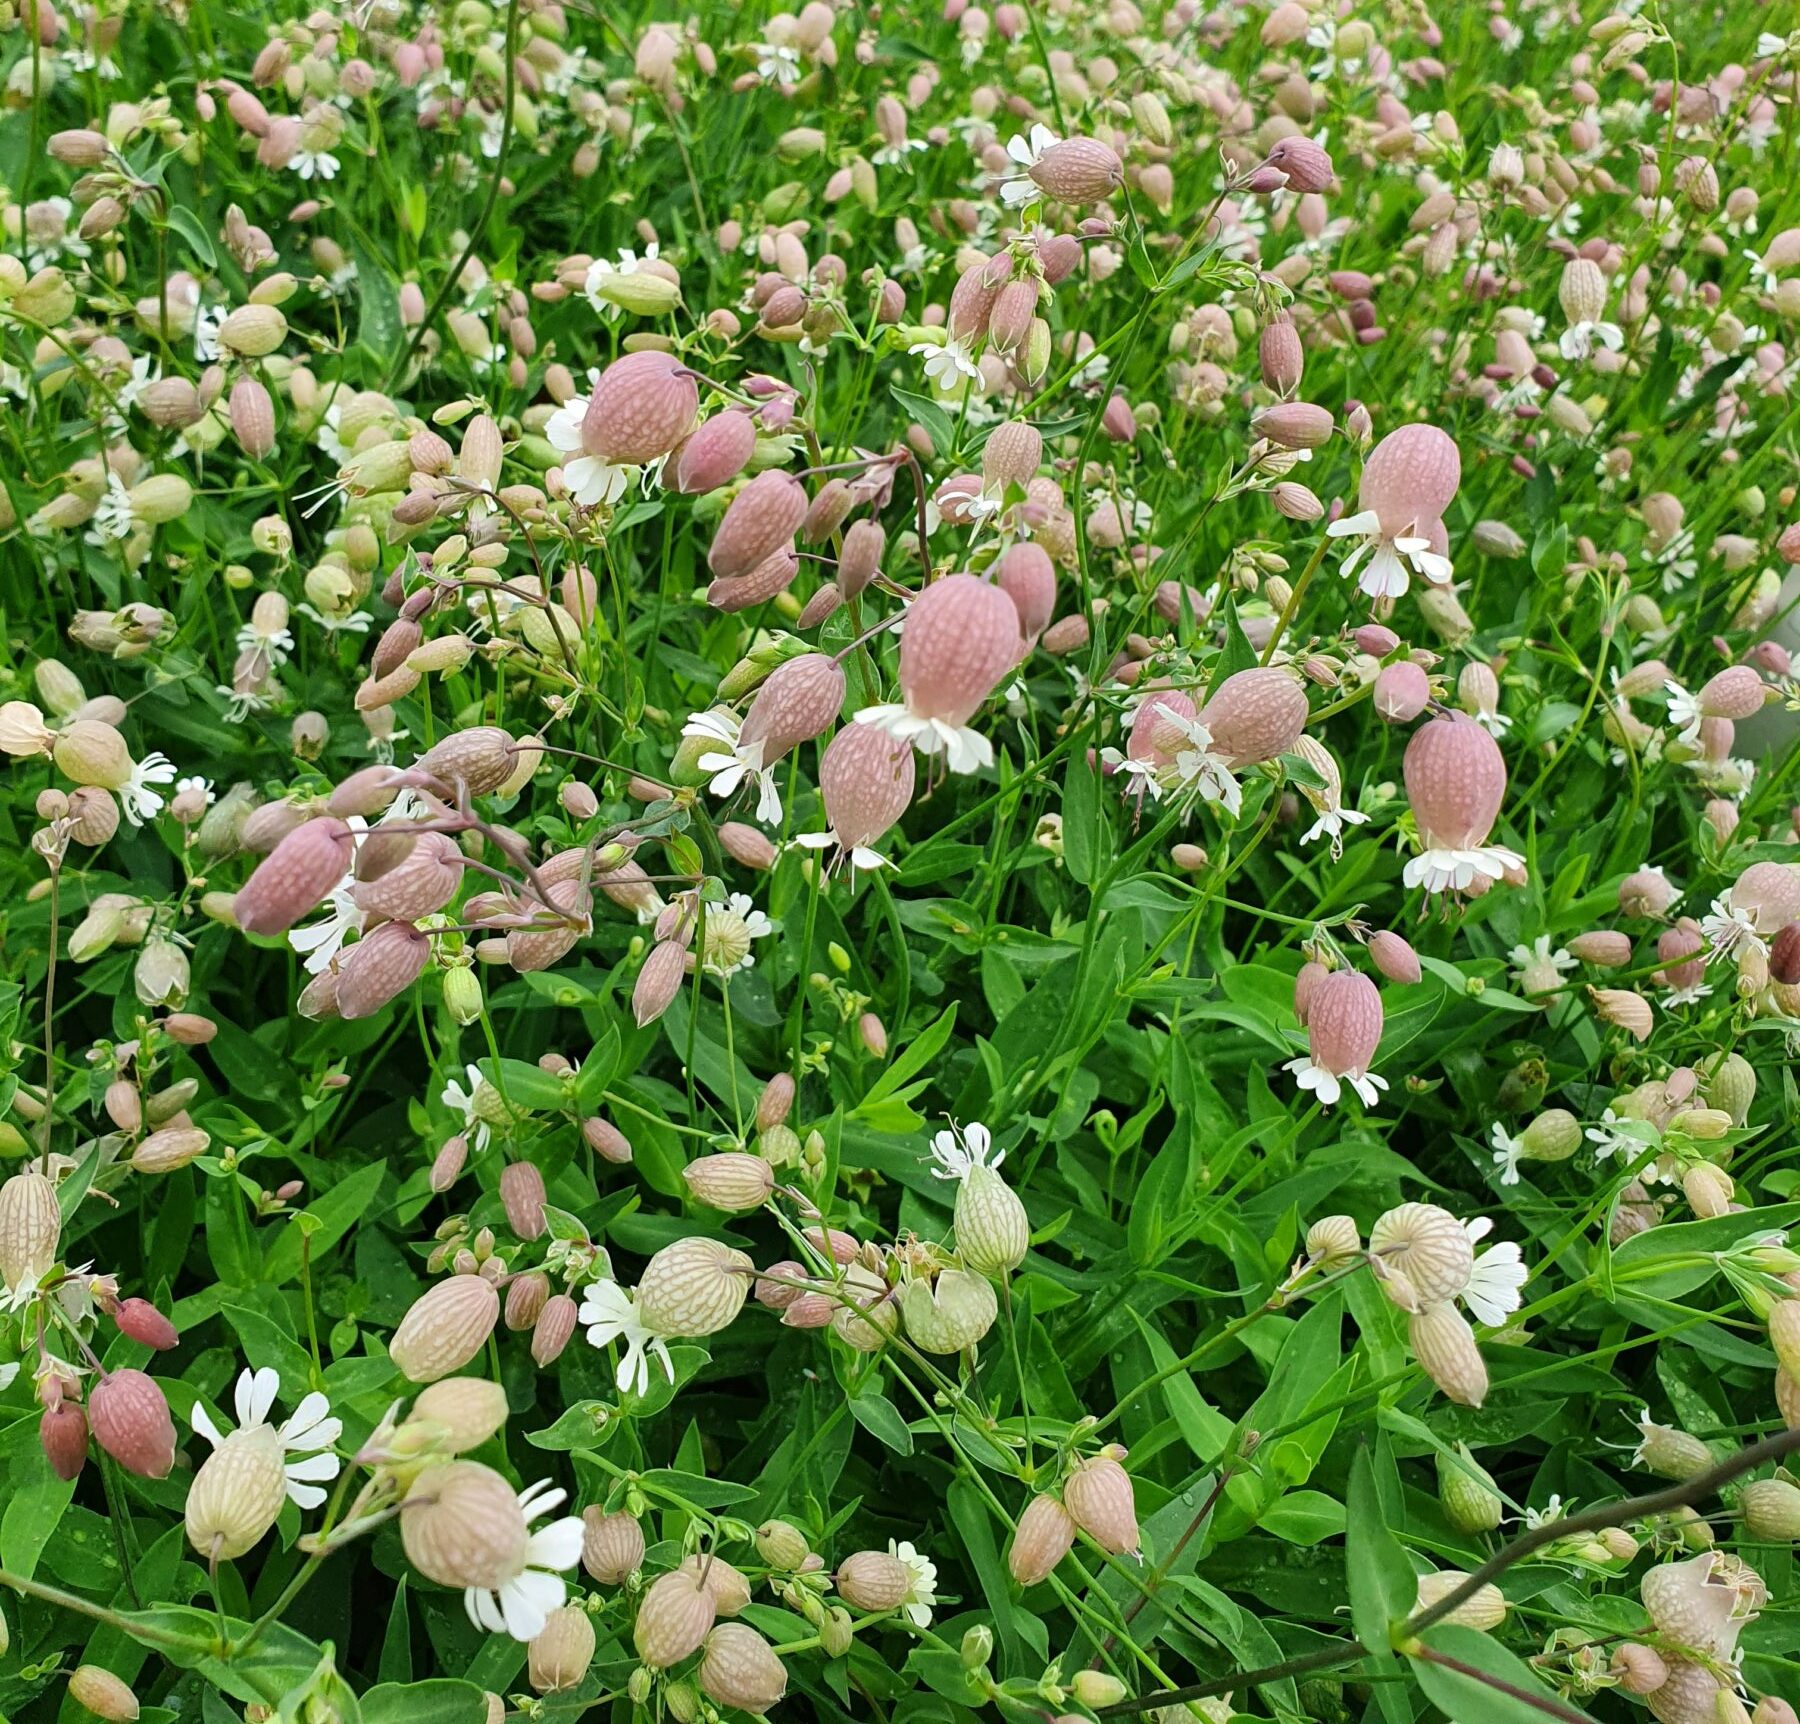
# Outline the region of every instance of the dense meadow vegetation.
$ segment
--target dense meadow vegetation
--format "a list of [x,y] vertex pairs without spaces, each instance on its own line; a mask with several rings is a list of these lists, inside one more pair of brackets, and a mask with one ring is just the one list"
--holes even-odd
[[1800,15],[1788,3],[1346,0],[831,0],[668,9],[625,0],[0,0],[0,1724],[500,1724],[503,1719],[1069,1724],[1108,1718],[1334,1724],[1793,1724],[1800,1691],[1800,838],[1800,630]]

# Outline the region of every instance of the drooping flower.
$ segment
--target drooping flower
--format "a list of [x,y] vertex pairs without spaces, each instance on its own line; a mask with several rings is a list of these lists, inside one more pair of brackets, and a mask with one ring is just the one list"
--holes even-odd
[[937,1574],[936,1566],[908,1541],[890,1541],[888,1552],[908,1570],[911,1579],[899,1607],[914,1626],[922,1629],[929,1626],[936,1601],[935,1589]]
[[153,752],[134,764],[130,776],[117,792],[126,819],[135,827],[154,817],[164,806],[165,799],[155,788],[173,783],[177,777],[177,768],[162,752]]
[[[314,1390],[302,1398],[291,1416],[274,1429],[283,1449],[287,1497],[301,1509],[313,1509],[324,1502],[327,1494],[322,1485],[338,1477],[342,1460],[329,1449],[342,1433],[342,1422],[332,1414],[326,1395]],[[273,1368],[245,1369],[237,1379],[234,1396],[239,1431],[266,1426],[279,1389],[279,1376]],[[227,1440],[198,1399],[189,1417],[193,1429],[216,1449]]]
[[485,1149],[493,1137],[491,1125],[477,1110],[477,1096],[486,1083],[478,1065],[470,1064],[465,1067],[466,1087],[454,1078],[447,1080],[440,1094],[441,1103],[463,1118],[463,1135],[467,1137],[477,1153]]
[[674,1367],[665,1339],[652,1333],[645,1325],[630,1293],[615,1281],[605,1280],[591,1284],[586,1290],[578,1315],[590,1345],[601,1349],[619,1340],[625,1346],[616,1371],[617,1388],[643,1396],[649,1387],[649,1359],[654,1356],[672,1384],[674,1380]]
[[[1504,1240],[1476,1255],[1468,1282],[1459,1297],[1478,1321],[1490,1327],[1501,1327],[1510,1315],[1519,1309],[1528,1272],[1523,1264],[1519,1245]],[[1464,1223],[1472,1247],[1493,1231],[1491,1218],[1482,1217]]]
[[1323,975],[1313,987],[1307,1006],[1308,1055],[1285,1063],[1284,1070],[1294,1073],[1300,1089],[1315,1094],[1323,1108],[1336,1105],[1347,1082],[1367,1107],[1377,1106],[1380,1092],[1388,1088],[1387,1081],[1367,1069],[1379,1045],[1384,1027],[1384,1014],[1379,992],[1368,978],[1357,971],[1345,970]]
[[940,1179],[964,1181],[976,1167],[997,1170],[1005,1158],[1005,1150],[993,1152],[991,1134],[986,1126],[977,1121],[961,1126],[953,1125],[934,1134],[931,1150],[933,1176]]
[[564,484],[573,500],[585,509],[618,502],[638,471],[629,465],[607,463],[585,452],[581,433],[588,409],[588,397],[575,396],[558,408],[545,424],[544,437],[563,457],[562,470]]
[[1402,880],[1408,888],[1423,886],[1428,893],[1469,890],[1479,875],[1489,882],[1499,880],[1511,869],[1523,870],[1524,860],[1516,852],[1487,843],[1507,790],[1505,763],[1491,735],[1466,714],[1428,720],[1413,734],[1403,758],[1403,776],[1424,851],[1406,864]]
[[[568,1590],[560,1572],[573,1568],[581,1558],[584,1528],[580,1517],[565,1517],[529,1533],[521,1569],[495,1590],[471,1586],[464,1591],[465,1610],[474,1626],[492,1632],[505,1632],[517,1641],[528,1642],[541,1633],[550,1613],[562,1606]],[[518,1506],[528,1526],[566,1501],[567,1492],[543,1480],[518,1493]]]
[[741,744],[742,721],[727,709],[715,708],[693,715],[683,727],[683,736],[712,739],[723,745],[719,750],[700,755],[695,763],[699,770],[709,774],[708,791],[718,798],[730,797],[748,778],[757,784],[756,817],[767,825],[781,820],[781,799],[774,780],[773,766],[763,764],[764,744],[760,738]]
[[1327,526],[1327,537],[1357,539],[1340,572],[1348,579],[1367,558],[1358,582],[1361,591],[1374,598],[1399,598],[1409,589],[1411,570],[1436,586],[1445,586],[1455,572],[1446,552],[1443,518],[1461,483],[1460,453],[1453,439],[1433,425],[1415,423],[1399,427],[1377,444],[1365,463],[1359,487],[1359,511]]
[[1034,201],[1041,195],[1039,186],[1030,178],[1030,169],[1038,164],[1045,152],[1061,141],[1055,133],[1039,122],[1031,127],[1029,134],[1012,136],[1006,147],[1006,154],[1014,169],[1000,187],[1001,198],[1009,208],[1019,208]]

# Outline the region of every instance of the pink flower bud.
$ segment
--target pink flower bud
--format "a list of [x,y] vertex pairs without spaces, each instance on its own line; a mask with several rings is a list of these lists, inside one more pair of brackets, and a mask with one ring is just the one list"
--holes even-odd
[[768,768],[799,744],[819,736],[838,718],[846,695],[846,679],[841,663],[825,653],[810,653],[785,661],[770,674],[753,700],[739,732],[739,749],[761,743],[761,767]]
[[808,502],[804,488],[789,474],[774,468],[757,476],[733,499],[718,527],[708,554],[708,567],[715,576],[729,578],[747,575],[778,551],[790,546],[807,512]]
[[446,1140],[434,1158],[429,1173],[429,1186],[433,1193],[440,1194],[449,1190],[460,1176],[466,1163],[469,1145],[467,1137],[459,1133]]
[[1267,162],[1285,175],[1288,187],[1302,193],[1326,191],[1333,180],[1334,171],[1330,156],[1322,146],[1309,138],[1292,136],[1279,140],[1269,152]]
[[120,1302],[112,1315],[119,1330],[129,1338],[159,1351],[170,1350],[178,1344],[179,1336],[174,1324],[150,1302],[133,1296]]
[[855,599],[864,591],[879,571],[886,544],[885,532],[879,523],[871,519],[858,519],[845,532],[840,549],[836,585],[845,599]]
[[1028,171],[1030,179],[1051,198],[1070,204],[1090,203],[1109,197],[1123,178],[1123,166],[1117,154],[1108,146],[1093,139],[1070,138],[1047,147]]
[[1049,625],[1056,602],[1056,571],[1050,556],[1036,543],[1024,539],[1013,544],[997,559],[993,569],[995,583],[1011,600],[1017,612],[1020,636],[1027,647],[1038,639]]
[[1461,478],[1460,454],[1453,439],[1433,425],[1414,423],[1397,428],[1378,443],[1365,462],[1359,489],[1360,506],[1377,514],[1387,537],[1403,536],[1410,527],[1423,531],[1425,522],[1440,520],[1454,498]]
[[922,718],[937,719],[953,727],[964,727],[1016,660],[1020,618],[1011,598],[1001,589],[971,574],[954,574],[927,586],[907,611],[900,653],[900,682],[908,711]]
[[568,1294],[558,1293],[548,1298],[533,1324],[530,1350],[533,1360],[540,1368],[547,1367],[558,1359],[572,1337],[577,1323],[578,1311],[575,1301]]
[[539,1237],[545,1230],[546,1189],[542,1173],[529,1161],[510,1162],[502,1171],[499,1183],[499,1193],[509,1227],[522,1240],[530,1241]]
[[[462,855],[449,835],[435,832],[418,835],[405,857],[375,878],[360,880],[350,890],[356,905],[367,914],[414,922],[443,908],[453,897],[463,877]],[[373,838],[363,846],[366,854],[372,847]]]
[[229,415],[233,433],[246,455],[259,460],[271,453],[275,446],[276,430],[273,401],[266,387],[256,378],[242,375],[232,387],[229,400]]
[[757,828],[738,822],[724,822],[718,827],[717,832],[721,846],[731,858],[744,866],[766,871],[775,865],[778,853],[772,841]]
[[778,549],[744,576],[715,579],[710,583],[706,594],[707,602],[723,612],[735,613],[766,603],[786,590],[798,571],[798,557],[791,544]]
[[1422,967],[1415,951],[1404,938],[1389,930],[1380,930],[1369,938],[1368,947],[1371,960],[1384,977],[1399,984],[1413,984],[1422,980]]
[[678,941],[668,940],[656,945],[644,962],[633,989],[632,1005],[637,1024],[642,1027],[662,1017],[680,990],[686,969],[686,951]]
[[1289,401],[1259,410],[1252,418],[1251,427],[1254,435],[1287,450],[1309,449],[1323,446],[1330,438],[1333,428],[1332,416],[1326,409],[1307,402]]
[[851,724],[840,730],[823,752],[819,766],[819,784],[831,830],[843,851],[867,850],[898,821],[910,805],[915,787],[915,768],[911,746],[876,726]]
[[1298,387],[1303,373],[1303,350],[1299,335],[1290,319],[1284,316],[1264,326],[1259,339],[1259,360],[1262,377],[1266,386],[1280,395],[1291,395]]
[[1104,433],[1114,442],[1124,444],[1135,440],[1138,428],[1135,416],[1129,404],[1122,393],[1115,392],[1109,399],[1102,413],[1101,426]]
[[91,1391],[88,1408],[92,1430],[101,1447],[129,1472],[141,1477],[160,1479],[167,1477],[174,1464],[176,1434],[167,1401],[159,1385],[142,1371],[129,1368],[109,1372]]
[[648,349],[626,355],[607,367],[595,384],[582,425],[582,445],[587,454],[610,465],[643,465],[667,455],[689,433],[699,406],[696,383],[677,357],[661,351]]
[[632,1162],[634,1154],[631,1143],[613,1123],[599,1116],[583,1120],[581,1128],[584,1139],[600,1158],[614,1165],[626,1165]]
[[1199,717],[1211,733],[1213,748],[1231,769],[1271,759],[1291,751],[1303,732],[1309,711],[1305,693],[1289,672],[1276,666],[1260,666],[1237,672],[1226,678],[1204,705]]
[[754,422],[748,412],[729,409],[714,415],[684,440],[664,470],[665,482],[678,492],[698,495],[729,483],[746,467],[755,452],[756,435]]
[[430,938],[408,923],[391,921],[383,923],[357,941],[339,961],[337,997],[338,1015],[347,1021],[370,1016],[410,987],[422,972],[432,952]]
[[295,926],[338,884],[350,865],[353,847],[351,831],[343,821],[330,817],[316,817],[290,831],[258,866],[234,900],[233,914],[240,928],[249,933],[280,934]]
[[51,1468],[58,1478],[66,1482],[74,1480],[80,1473],[87,1457],[88,1423],[81,1406],[73,1401],[66,1400],[54,1407],[46,1408],[40,1417],[39,1434],[40,1445]]
[[1461,714],[1428,720],[1410,739],[1402,764],[1406,789],[1422,841],[1429,848],[1472,851],[1484,845],[1497,818],[1507,787],[1507,772],[1500,751],[1487,729]]
[[1698,925],[1690,918],[1683,917],[1675,926],[1665,929],[1658,937],[1657,956],[1664,967],[1656,974],[1659,985],[1678,990],[1696,987],[1704,977],[1704,960],[1699,956],[1704,950],[1705,942]]

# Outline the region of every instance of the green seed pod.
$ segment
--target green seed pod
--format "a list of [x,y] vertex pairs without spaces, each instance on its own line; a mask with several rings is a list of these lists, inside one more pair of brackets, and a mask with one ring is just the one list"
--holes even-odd
[[1563,1108],[1551,1108],[1537,1115],[1520,1135],[1526,1159],[1549,1162],[1563,1161],[1573,1155],[1583,1141],[1582,1127],[1574,1115]]
[[1499,1107],[1506,1112],[1521,1112],[1538,1107],[1543,1098],[1549,1079],[1547,1067],[1541,1059],[1532,1057],[1521,1061],[1502,1077],[1496,1099]]
[[1742,1127],[1746,1121],[1757,1091],[1756,1072],[1743,1057],[1734,1052],[1726,1054],[1719,1059],[1704,1082],[1703,1093],[1709,1106],[1720,1109],[1729,1115],[1733,1126]]
[[1788,1541],[1800,1539],[1800,1488],[1784,1479],[1755,1480],[1744,1487],[1740,1498],[1745,1531],[1754,1539]]
[[1437,1474],[1440,1500],[1449,1523],[1460,1531],[1471,1533],[1495,1530],[1499,1526],[1504,1512],[1503,1501],[1490,1474],[1477,1463],[1466,1445],[1458,1442],[1454,1460],[1440,1452],[1437,1458]]
[[1023,1203],[998,1172],[986,1165],[973,1166],[959,1184],[954,1205],[955,1236],[964,1264],[983,1276],[997,1277],[1019,1267],[1029,1246],[1030,1225]]

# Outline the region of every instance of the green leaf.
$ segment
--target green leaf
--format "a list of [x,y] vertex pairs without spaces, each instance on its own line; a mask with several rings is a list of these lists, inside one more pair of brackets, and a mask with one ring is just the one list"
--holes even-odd
[[468,1681],[439,1678],[406,1683],[384,1682],[370,1689],[361,1699],[362,1724],[480,1724],[486,1713],[486,1697],[481,1688]]
[[1358,1639],[1371,1654],[1386,1655],[1391,1649],[1393,1628],[1410,1614],[1417,1600],[1417,1582],[1403,1548],[1388,1527],[1377,1490],[1373,1459],[1367,1446],[1359,1446],[1352,1462],[1347,1503],[1345,1542],[1352,1622]]
[[1063,857],[1068,874],[1081,884],[1091,886],[1099,875],[1100,827],[1099,778],[1084,749],[1077,749],[1070,760],[1065,778],[1063,805]]
[[304,1210],[291,1218],[266,1255],[262,1279],[279,1285],[298,1278],[302,1262],[303,1243],[310,1237],[307,1260],[316,1268],[323,1254],[347,1233],[352,1225],[366,1217],[387,1171],[385,1160],[362,1167],[345,1177]]
[[496,1062],[490,1058],[478,1062],[484,1077],[500,1091],[509,1105],[529,1111],[558,1111],[567,1105],[568,1095],[560,1078],[531,1063],[510,1059],[500,1059],[496,1073]]
[[1547,1715],[1581,1724],[1589,1715],[1553,1694],[1525,1662],[1488,1634],[1466,1626],[1441,1622],[1419,1637],[1424,1647],[1466,1669],[1453,1669],[1428,1657],[1412,1656],[1410,1666],[1426,1696],[1448,1716],[1463,1724],[1543,1724]]
[[217,266],[217,254],[212,239],[191,209],[182,203],[173,202],[167,208],[166,219],[168,227],[179,234],[195,259],[209,271]]
[[939,456],[948,456],[955,447],[956,439],[954,424],[942,406],[927,397],[892,386],[891,393],[902,408],[926,430]]
[[912,1454],[914,1446],[912,1433],[898,1409],[873,1385],[849,1399],[849,1408],[855,1420],[892,1451],[903,1456]]
[[926,1069],[945,1047],[956,1024],[957,1005],[953,1002],[934,1022],[912,1040],[904,1052],[895,1057],[853,1112],[853,1116],[863,1116],[875,1104],[893,1095],[916,1074]]

